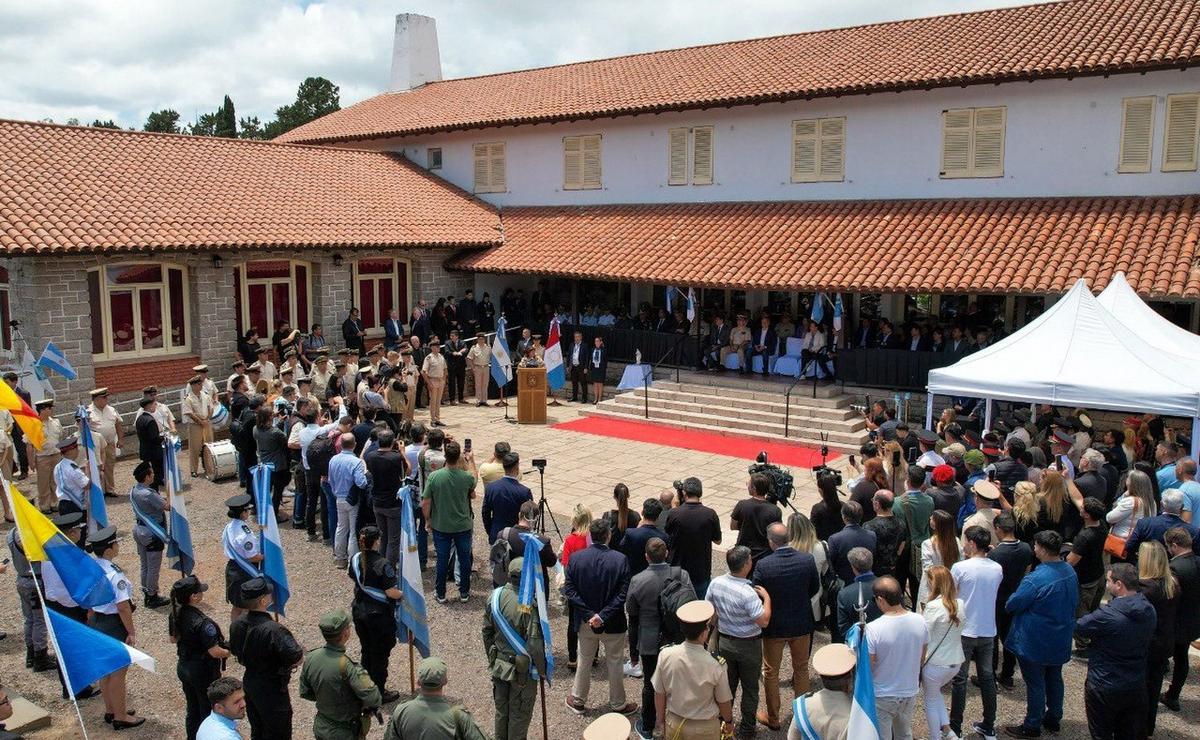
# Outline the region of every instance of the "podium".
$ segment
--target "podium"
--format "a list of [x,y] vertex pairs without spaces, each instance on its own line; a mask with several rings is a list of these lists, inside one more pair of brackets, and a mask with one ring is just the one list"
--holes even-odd
[[517,419],[520,424],[544,424],[546,420],[546,401],[548,388],[546,367],[526,367],[517,369],[518,391],[518,402]]

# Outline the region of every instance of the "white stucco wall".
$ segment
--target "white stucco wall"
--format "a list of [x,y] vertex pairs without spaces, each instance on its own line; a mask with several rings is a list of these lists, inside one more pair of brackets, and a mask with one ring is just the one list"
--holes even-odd
[[[424,167],[427,147],[437,146],[443,149],[443,167],[436,173],[470,192],[473,186],[473,143],[506,141],[508,192],[480,196],[500,206],[656,202],[1183,194],[1200,192],[1200,173],[1162,173],[1160,167],[1166,94],[1200,90],[1200,68],[1150,74],[1016,83],[826,99],[558,124],[528,125],[356,144],[402,152]],[[1007,105],[1005,175],[989,179],[940,179],[941,110],[950,108]],[[796,118],[845,116],[848,122],[844,181],[835,183],[789,183],[790,122]],[[673,126],[715,125],[715,183],[707,186],[667,186],[667,130]],[[1116,174],[1123,97],[1157,95],[1153,171],[1145,174]],[[586,191],[563,191],[562,136],[602,133],[603,189]]]

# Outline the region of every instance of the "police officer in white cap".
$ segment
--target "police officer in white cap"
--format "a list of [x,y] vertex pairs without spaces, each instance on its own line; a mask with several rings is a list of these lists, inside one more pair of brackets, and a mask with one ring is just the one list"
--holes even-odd
[[844,740],[847,736],[852,701],[854,672],[856,663],[854,653],[843,643],[834,643],[823,647],[814,654],[811,661],[814,670],[821,676],[823,688],[819,691],[797,698],[793,703],[794,716],[788,732],[788,740]]
[[678,740],[714,740],[731,731],[733,718],[732,695],[726,669],[709,653],[704,644],[709,635],[715,611],[711,602],[696,599],[681,606],[676,613],[685,642],[661,649],[652,682],[655,692],[656,720],[662,736]]

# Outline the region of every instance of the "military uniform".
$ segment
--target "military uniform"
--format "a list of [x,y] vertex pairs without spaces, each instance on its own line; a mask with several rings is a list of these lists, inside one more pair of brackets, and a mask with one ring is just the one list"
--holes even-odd
[[242,494],[230,498],[226,502],[231,520],[226,526],[222,536],[224,552],[228,560],[225,572],[227,602],[238,609],[242,607],[241,590],[242,585],[257,575],[257,569],[250,563],[250,559],[259,555],[259,543],[251,528],[240,518],[241,514],[250,504],[250,495]]
[[[693,642],[685,642],[661,649],[651,683],[657,694],[666,694],[665,717],[658,720],[665,723],[665,736],[677,740],[715,740],[720,737],[721,730],[720,703],[732,702],[732,694],[726,668],[713,657],[703,645]],[[698,623],[711,620],[714,610],[710,602],[698,600],[682,605],[676,613],[681,622]]]
[[431,423],[435,425],[440,424],[440,407],[446,384],[448,369],[445,357],[439,352],[435,353],[431,350],[430,354],[426,356],[422,362],[421,370],[426,382],[429,392],[429,404]]
[[825,681],[827,685],[839,684],[842,688],[828,688],[796,698],[793,704],[793,719],[788,730],[788,740],[804,740],[815,735],[822,740],[843,740],[847,737],[852,698],[849,692],[851,685],[850,679],[855,667],[856,659],[854,654],[845,644],[835,643],[821,648],[811,658],[814,669]]
[[388,676],[388,665],[390,654],[397,642],[395,614],[396,602],[386,596],[386,590],[397,587],[397,573],[385,556],[373,549],[355,555],[351,560],[349,571],[355,585],[352,612],[355,629],[361,645],[362,665],[380,691],[385,690]]
[[61,454],[61,458],[54,468],[53,475],[58,510],[63,513],[80,512],[85,510],[84,500],[90,484],[88,477],[74,459],[77,454],[78,446],[78,439],[72,436],[58,442],[58,448]]
[[[103,440],[103,450],[100,462],[102,468],[103,490],[105,494],[114,495],[116,490],[114,479],[114,470],[116,462],[117,448],[120,442],[117,432],[122,417],[113,406],[106,404],[101,409],[93,402],[87,409],[90,429],[97,438]],[[107,387],[91,391],[91,398],[107,397],[108,393]]]
[[431,657],[422,660],[418,668],[419,684],[423,694],[399,705],[394,709],[385,731],[384,740],[487,740],[485,736],[466,709],[452,704],[441,694],[436,692],[444,686],[447,680],[446,664],[439,658]]
[[[95,557],[115,595],[113,601],[93,607],[89,616],[89,626],[121,642],[125,642],[129,634],[120,613],[120,605],[127,601],[131,613],[137,607],[132,601],[133,588],[128,578],[118,566],[103,557]],[[97,531],[88,538],[89,548],[96,552],[102,551],[116,540],[116,528],[110,526]]]
[[[485,610],[482,634],[492,679],[495,714],[495,740],[521,740],[527,736],[537,694],[538,682],[530,674],[530,659],[540,674],[544,674],[546,664],[544,644],[536,602],[529,611],[522,608],[518,601],[517,586],[521,573],[523,558],[513,558],[508,567],[509,583],[494,591]],[[492,607],[498,602],[500,615],[524,642],[529,656],[518,654],[496,623]]]
[[748,326],[734,326],[730,332],[730,341],[728,345],[720,349],[720,361],[723,368],[726,357],[731,353],[736,353],[739,357],[740,367],[743,373],[750,371],[747,353],[748,348],[752,340],[752,333]]
[[205,444],[213,442],[213,428],[211,422],[213,407],[212,397],[203,391],[203,381],[197,376],[192,378],[188,388],[185,392],[181,408],[182,417],[188,422],[187,435],[190,472],[196,477],[201,461],[201,452]]
[[37,594],[35,581],[40,575],[40,562],[31,563],[26,556],[17,529],[13,527],[5,537],[14,569],[15,579],[24,625],[24,639],[26,647],[26,667],[40,671],[53,669],[57,663],[47,655],[47,631],[40,600]]
[[[243,683],[247,705],[247,714],[251,728],[251,740],[289,740],[292,736],[292,711],[288,686],[291,672],[303,657],[303,650],[286,627],[275,621],[268,612],[252,611],[232,622],[230,638],[230,651],[245,668]],[[255,600],[270,592],[265,578],[257,577],[242,584],[240,598],[246,602]]]
[[[133,536],[139,557],[141,586],[149,607],[153,601],[157,606],[165,606],[159,599],[159,579],[166,542],[159,534],[166,534],[166,500],[154,489],[140,483],[132,488],[129,495],[136,523],[133,529]],[[147,472],[152,471],[152,466],[143,462]]]
[[[299,681],[300,697],[317,703],[313,727],[314,737],[318,740],[354,740],[365,737],[370,727],[370,715],[363,712],[376,709],[381,705],[380,690],[362,667],[346,655],[345,646],[328,643],[324,646],[310,651],[305,658]],[[350,616],[340,609],[322,616],[320,629],[327,640],[334,639],[350,624]]]
[[211,711],[211,704],[207,698],[207,688],[221,675],[222,659],[214,658],[208,651],[215,646],[227,647],[224,637],[217,623],[199,609],[186,603],[192,594],[207,590],[207,585],[201,583],[195,576],[184,576],[172,586],[172,593],[178,603],[184,603],[172,617],[177,656],[177,676],[180,680],[187,705],[185,725],[188,739],[194,739],[199,726]]
[[490,368],[491,352],[489,347],[484,343],[476,342],[469,350],[466,359],[472,371],[475,396],[478,404],[486,403],[488,396],[488,381]]
[[[37,506],[45,514],[55,507],[55,469],[61,458],[58,444],[62,436],[62,424],[55,418],[51,416],[42,422],[43,427],[44,443],[41,447],[34,449],[37,490]],[[39,411],[43,408],[53,406],[53,401],[45,400],[36,404]]]

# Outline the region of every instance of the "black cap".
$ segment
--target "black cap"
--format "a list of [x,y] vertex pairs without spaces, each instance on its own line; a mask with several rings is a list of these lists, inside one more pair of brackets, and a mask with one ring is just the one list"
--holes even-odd
[[917,438],[922,443],[931,445],[936,443],[939,438],[937,434],[930,430],[926,429],[919,429],[916,433]]
[[231,518],[240,518],[243,512],[251,506],[252,500],[251,496],[247,494],[239,494],[226,499],[225,504],[228,509],[228,516]]
[[265,579],[261,577],[255,577],[241,584],[240,589],[240,597],[245,602],[253,601],[258,599],[271,593],[270,583]]
[[10,380],[15,381],[19,379],[19,374],[13,371],[8,371],[3,374],[3,380]]
[[34,406],[36,410],[40,410],[44,408],[52,408],[54,405],[54,399],[44,399],[39,401],[35,402]]
[[73,512],[60,514],[52,518],[52,523],[61,530],[67,530],[82,526],[84,521],[84,514],[81,512]]
[[171,590],[172,595],[177,601],[181,601],[194,594],[206,591],[209,589],[208,585],[203,583],[194,575],[188,575],[179,579],[172,585]]
[[87,537],[86,541],[89,549],[94,553],[102,551],[117,541],[117,531],[115,526],[109,526],[98,530]]

